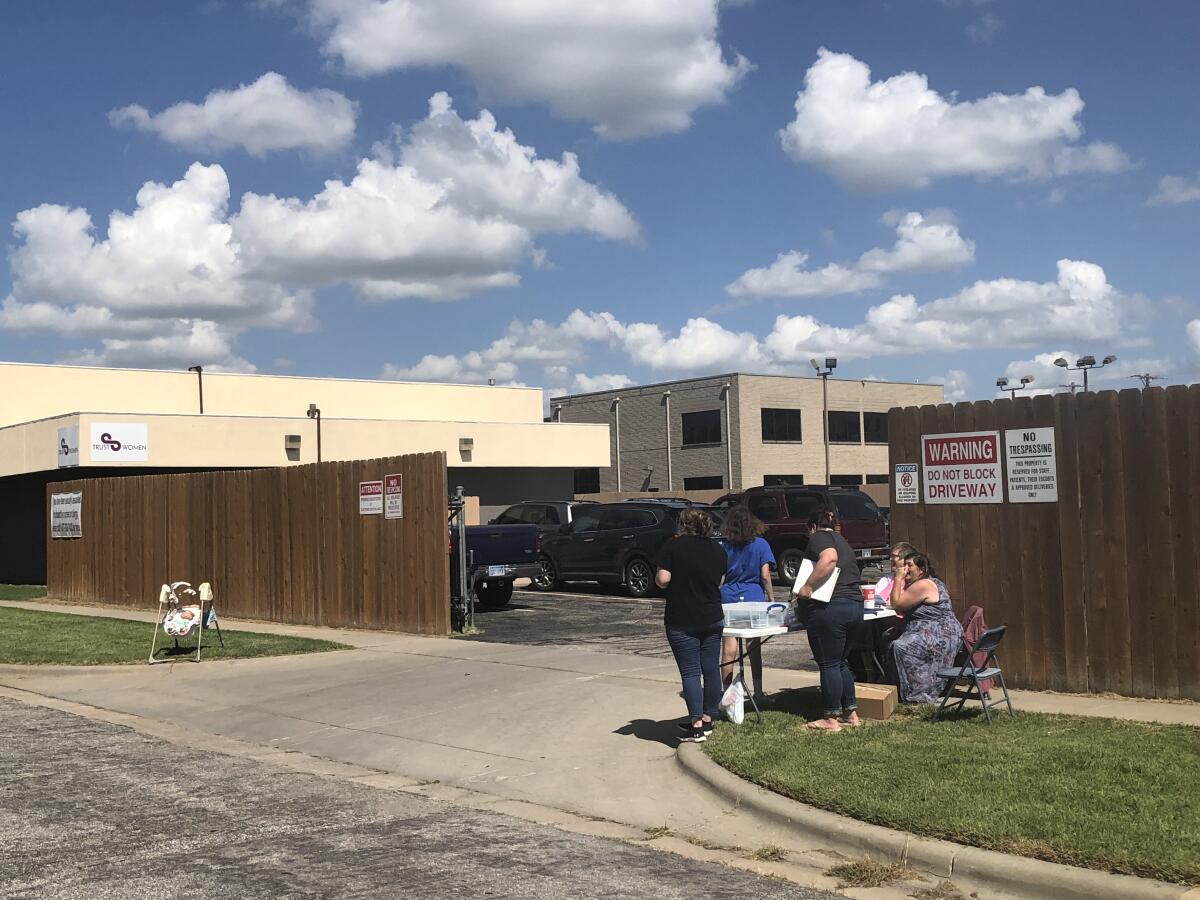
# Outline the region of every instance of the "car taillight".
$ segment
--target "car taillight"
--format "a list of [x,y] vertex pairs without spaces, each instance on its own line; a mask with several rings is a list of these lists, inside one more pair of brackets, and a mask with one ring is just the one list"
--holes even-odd
[[534,548],[535,552],[540,552],[541,548],[542,535],[540,530],[535,531],[535,537]]

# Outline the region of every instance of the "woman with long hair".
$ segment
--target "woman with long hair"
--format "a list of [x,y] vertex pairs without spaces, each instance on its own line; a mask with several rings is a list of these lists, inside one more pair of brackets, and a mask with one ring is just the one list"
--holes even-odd
[[[863,607],[860,587],[862,579],[853,550],[837,529],[840,524],[834,509],[818,507],[809,518],[810,536],[804,557],[813,563],[813,570],[807,581],[792,588],[794,595],[808,605],[803,611],[810,647],[819,668],[823,710],[822,718],[808,723],[808,727],[833,732],[842,731],[842,725],[856,727],[861,724],[858,715],[853,675],[848,664],[851,632],[862,625]],[[836,567],[838,573],[831,599],[827,602],[812,600],[812,593],[832,576]]]
[[664,621],[667,638],[679,670],[689,718],[682,741],[703,742],[712,729],[712,718],[717,714],[723,689],[720,671],[721,640],[724,620],[720,589],[726,571],[726,555],[711,535],[714,521],[701,510],[685,509],[679,515],[679,533],[664,544],[657,559],[656,582],[666,593]]
[[[721,604],[770,601],[773,597],[770,567],[776,563],[770,546],[762,536],[766,527],[742,504],[731,509],[722,525],[723,545],[727,559],[725,580],[721,587]],[[761,640],[751,639],[747,649],[754,682],[755,702],[759,704],[765,699],[763,686]],[[733,662],[737,657],[738,643],[735,637],[724,637],[722,672],[726,685],[732,680]]]
[[946,586],[937,576],[932,561],[924,554],[914,549],[902,554],[900,567],[891,594],[891,606],[905,617],[905,627],[902,635],[892,642],[887,651],[889,674],[898,686],[900,701],[912,703],[936,703],[945,681],[937,676],[938,669],[952,665],[963,638],[962,628],[954,613]]

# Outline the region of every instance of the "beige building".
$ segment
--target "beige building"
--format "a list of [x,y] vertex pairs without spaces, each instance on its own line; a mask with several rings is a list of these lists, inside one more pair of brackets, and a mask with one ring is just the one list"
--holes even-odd
[[57,481],[106,475],[285,466],[324,461],[369,458],[440,450],[447,454],[449,484],[479,497],[482,516],[522,499],[571,497],[576,469],[609,466],[609,436],[606,424],[544,424],[542,390],[533,388],[311,378],[182,371],[159,371],[0,363],[0,581],[37,581],[45,566],[45,485]]
[[825,434],[822,414],[823,386],[820,378],[729,374],[555,398],[551,400],[552,419],[559,422],[609,424],[612,466],[581,469],[576,476],[577,492],[712,489],[737,489],[766,484],[853,484],[886,483],[888,478],[887,411],[893,407],[943,403],[942,385],[828,379],[829,472],[825,472]]

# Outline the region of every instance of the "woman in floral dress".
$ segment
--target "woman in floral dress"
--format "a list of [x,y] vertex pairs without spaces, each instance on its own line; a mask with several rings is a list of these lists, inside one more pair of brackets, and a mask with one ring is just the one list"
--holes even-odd
[[894,682],[899,686],[899,700],[911,703],[936,703],[946,682],[937,676],[938,668],[951,666],[962,643],[963,631],[954,613],[946,586],[937,576],[929,557],[914,549],[903,553],[890,600],[892,608],[905,617],[904,633],[889,646],[888,662]]

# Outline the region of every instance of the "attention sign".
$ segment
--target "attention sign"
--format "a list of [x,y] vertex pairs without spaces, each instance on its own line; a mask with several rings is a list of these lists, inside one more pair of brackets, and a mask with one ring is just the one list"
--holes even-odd
[[384,515],[386,519],[403,519],[403,483],[401,474],[385,475],[384,484]]
[[931,504],[946,504],[1003,503],[1000,467],[1000,441],[998,431],[951,434],[927,435],[922,437],[924,496],[925,502]]
[[914,504],[919,503],[918,466],[914,463],[897,463],[894,468],[894,476],[893,480],[895,496],[895,503],[900,504]]
[[383,515],[383,481],[368,481],[359,483],[359,509],[360,515]]
[[1009,430],[1005,431],[1005,439],[1009,501],[1015,503],[1058,502],[1054,427]]

